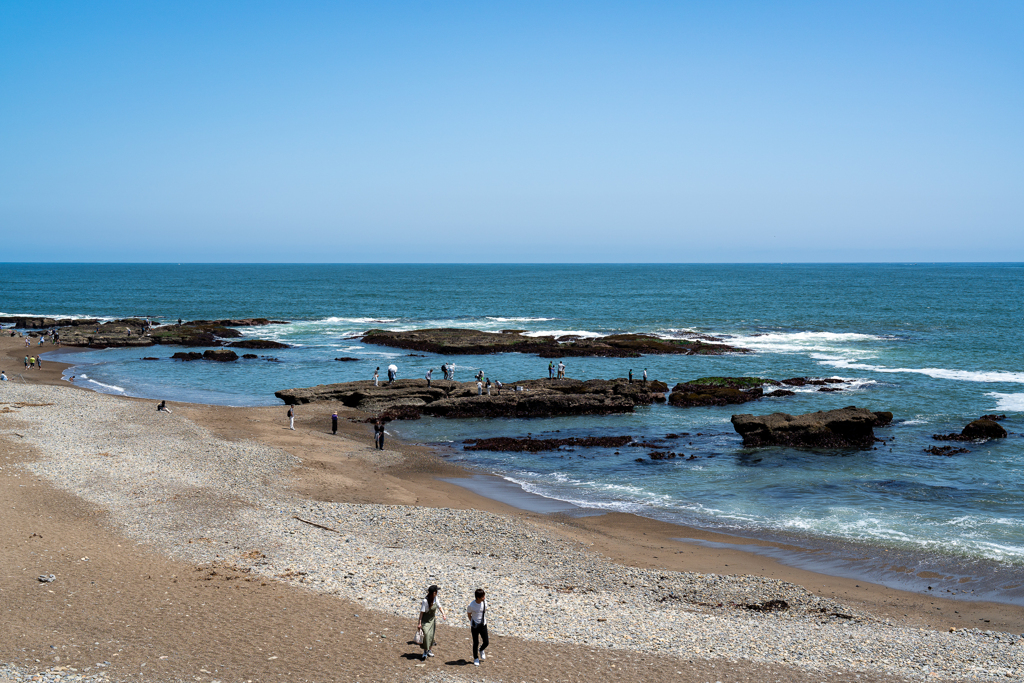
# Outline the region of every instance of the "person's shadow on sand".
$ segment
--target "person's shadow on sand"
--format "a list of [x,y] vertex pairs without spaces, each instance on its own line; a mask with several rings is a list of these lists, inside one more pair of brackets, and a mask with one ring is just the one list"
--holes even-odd
[[446,665],[451,666],[463,666],[468,665],[471,663],[467,660],[463,658],[461,659],[445,662]]

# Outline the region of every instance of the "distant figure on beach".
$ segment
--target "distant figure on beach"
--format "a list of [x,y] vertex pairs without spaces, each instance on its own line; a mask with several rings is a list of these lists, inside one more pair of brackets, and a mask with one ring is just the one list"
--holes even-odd
[[181,318],[180,317],[177,321],[177,323],[180,327],[181,326],[183,322]]
[[39,356],[36,360],[36,367],[37,369],[41,369],[42,365],[42,360]]
[[644,385],[648,384],[647,383],[648,376],[648,372],[646,368],[645,368],[643,372],[642,380]]
[[375,370],[373,376],[374,387],[375,386],[379,386],[379,365]]
[[434,639],[436,624],[436,616],[438,611],[447,622],[445,614],[438,601],[437,596],[439,588],[436,584],[428,587],[426,596],[421,603],[417,629],[423,631],[423,641],[422,646],[423,650],[422,659],[426,660],[428,656],[433,657],[432,647],[434,643]]
[[75,379],[75,375],[74,377],[73,375],[69,377],[68,381],[72,383],[74,383]]
[[29,365],[29,356],[26,355],[24,358],[24,366],[26,370],[28,369]]
[[487,377],[485,384],[487,395],[491,396],[491,381]]
[[165,412],[170,414],[172,411],[166,407],[166,400],[162,400],[157,407],[157,412]]
[[0,371],[0,381],[9,381],[7,375],[6,377],[5,371]]
[[294,419],[295,415],[293,407],[289,407],[287,414],[288,419],[289,418],[290,429],[294,431]]
[[35,368],[36,362],[36,357],[30,355],[29,360],[29,365],[30,369],[31,369]]
[[332,428],[332,434],[336,435],[338,427],[338,416],[337,411],[334,411],[331,418]]
[[628,373],[628,383],[632,384],[633,382],[633,373],[631,368]]
[[40,335],[39,339],[38,346],[42,346],[44,342],[45,338],[45,336],[44,335]]
[[485,650],[489,644],[488,632],[486,622],[486,613],[487,609],[486,594],[483,589],[476,589],[474,599],[467,607],[467,615],[469,619],[473,643],[473,651],[474,665],[479,666],[481,660],[486,659]]
[[428,388],[431,386],[432,368],[431,368],[426,372],[425,379],[426,379]]
[[380,418],[374,424],[374,438],[375,448],[379,450],[384,450],[385,424]]
[[498,396],[499,395],[501,394],[501,390],[503,386],[502,384],[499,380],[495,380],[495,385],[497,392]]

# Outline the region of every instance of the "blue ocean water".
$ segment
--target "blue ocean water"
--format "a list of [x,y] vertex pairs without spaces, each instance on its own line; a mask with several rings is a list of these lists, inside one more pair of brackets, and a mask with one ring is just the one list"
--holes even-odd
[[[738,265],[125,265],[1,264],[0,315],[148,316],[159,320],[261,316],[290,322],[244,331],[249,336],[285,341],[294,347],[271,353],[282,362],[181,363],[168,360],[176,348],[115,349],[67,354],[79,381],[102,391],[154,398],[234,405],[273,405],[277,389],[370,378],[375,367],[397,363],[400,377],[422,377],[427,368],[454,361],[458,378],[467,379],[479,369],[502,382],[546,376],[548,360],[526,355],[415,357],[398,350],[363,345],[354,337],[369,328],[408,329],[447,326],[490,330],[523,329],[533,333],[601,335],[618,332],[649,332],[668,337],[710,333],[756,353],[710,357],[651,356],[640,359],[567,358],[569,377],[623,377],[630,369],[670,383],[711,375],[842,377],[853,381],[840,393],[819,393],[809,386],[790,399],[768,399],[738,407],[683,409],[657,404],[630,415],[530,420],[434,420],[394,423],[388,429],[406,438],[444,445],[447,457],[505,477],[536,493],[593,507],[626,511],[749,536],[771,537],[893,554],[892,566],[943,566],[949,589],[965,590],[959,578],[984,574],[1014,601],[1024,594],[1024,373],[1021,327],[1024,317],[1024,267],[1020,264]],[[782,448],[744,449],[729,420],[734,412],[805,412],[849,405],[894,412],[894,425],[877,432],[891,442],[869,451],[828,452]],[[688,431],[672,448],[698,459],[652,462],[643,448],[526,454],[462,452],[461,440],[484,436],[628,434],[648,438]],[[958,432],[970,419],[1005,412],[1009,439],[969,446],[971,453],[941,458],[924,453],[934,433]],[[340,355],[361,358],[360,362],[334,362]]]

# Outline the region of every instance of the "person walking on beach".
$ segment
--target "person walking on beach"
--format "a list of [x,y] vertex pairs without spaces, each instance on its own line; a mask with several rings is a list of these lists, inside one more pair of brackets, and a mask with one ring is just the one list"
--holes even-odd
[[427,387],[430,388],[431,384],[432,368],[430,368],[426,373],[425,378],[427,382]]
[[29,365],[30,369],[35,369],[36,359],[34,356],[30,356],[29,359]]
[[37,369],[41,369],[42,364],[42,360],[39,356],[36,360],[36,367]]
[[295,416],[294,409],[290,406],[286,416],[289,418],[290,429],[294,431],[294,420]]
[[646,386],[648,377],[648,372],[646,368],[645,368],[643,372],[642,381],[644,386]]
[[446,617],[437,597],[439,588],[436,584],[428,587],[426,596],[421,603],[417,629],[423,631],[423,640],[422,647],[424,651],[422,655],[423,660],[434,656],[433,649],[436,624],[436,616],[439,612],[446,622]]
[[485,650],[489,644],[486,620],[487,603],[485,597],[485,590],[476,588],[474,600],[470,602],[467,608],[467,615],[469,619],[473,643],[473,651],[474,665],[479,666],[482,659],[486,659]]
[[24,358],[24,365],[26,371],[29,367],[29,356],[26,355]]
[[375,386],[379,386],[379,365],[375,370],[373,376],[374,387]]
[[382,420],[378,419],[374,424],[374,429],[375,435],[374,440],[376,449],[380,450],[384,450],[385,426]]
[[331,418],[332,428],[332,434],[335,435],[337,434],[338,424],[338,416],[337,411],[334,411]]

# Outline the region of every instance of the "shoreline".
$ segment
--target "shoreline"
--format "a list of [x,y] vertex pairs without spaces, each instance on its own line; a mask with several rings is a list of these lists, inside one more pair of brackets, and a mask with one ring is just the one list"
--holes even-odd
[[[409,613],[425,581],[443,582],[451,612],[478,581],[487,585],[495,608],[492,680],[538,680],[565,671],[551,668],[557,657],[575,667],[567,680],[710,680],[741,677],[791,681],[848,680],[854,670],[864,682],[1006,677],[1024,667],[1019,645],[994,618],[979,631],[944,632],[941,616],[917,596],[793,570],[750,553],[708,549],[672,541],[681,527],[620,513],[578,518],[524,512],[441,480],[467,471],[436,457],[430,448],[393,441],[383,454],[370,448],[368,425],[345,420],[362,414],[339,410],[339,437],[324,429],[332,406],[302,409],[292,432],[280,407],[238,408],[172,403],[173,415],[156,413],[153,401],[55,389],[40,384],[12,387],[11,397],[23,395],[16,414],[3,418],[9,457],[27,458],[31,478],[4,464],[0,477],[19,515],[4,531],[26,576],[1,578],[0,599],[21,606],[13,633],[40,628],[36,636],[14,640],[0,651],[8,662],[55,641],[43,634],[60,631],[61,662],[108,662],[122,680],[145,674],[149,680],[191,680],[186,671],[218,678],[269,680],[285,674],[313,680],[393,680],[419,672],[408,656]],[[428,665],[464,666],[465,630],[457,624],[440,626],[441,657],[464,657]],[[326,653],[310,659],[308,647],[318,652],[347,652],[348,671],[325,675]],[[744,606],[782,599],[791,607],[783,613],[760,613]],[[103,653],[111,630],[132,626],[134,636],[119,635],[120,651]],[[45,570],[58,576],[58,583],[39,588],[33,577]],[[8,435],[15,424],[24,443]],[[975,603],[934,601],[962,608]],[[1008,624],[1021,613],[1007,608]],[[192,616],[205,620],[198,632]],[[972,664],[980,653],[986,666]]]
[[[929,569],[907,577],[908,587],[900,587],[894,579],[903,578],[889,566],[888,576],[881,576],[884,548],[866,543],[873,556],[868,559],[856,554],[856,545],[833,540],[831,549],[828,539],[806,539],[823,547],[808,549],[798,536],[791,539],[740,535],[628,513],[582,507],[529,492],[502,477],[448,461],[436,447],[408,442],[389,434],[389,446],[403,452],[413,452],[438,464],[436,476],[424,480],[421,471],[433,469],[422,464],[398,476],[417,487],[436,488],[446,497],[460,499],[456,491],[468,492],[471,508],[507,514],[525,513],[604,539],[612,558],[621,563],[643,562],[637,566],[706,573],[744,573],[776,578],[808,587],[824,597],[852,601],[881,618],[918,619],[914,623],[929,628],[981,628],[1024,633],[1024,605],[1018,602],[973,597],[965,591],[954,595],[945,590],[914,590],[914,584],[970,583],[964,575],[945,577]],[[43,370],[31,373],[46,385],[67,386],[124,400],[150,403],[158,400],[107,393],[64,381],[61,372],[72,365],[51,360]],[[188,403],[170,404],[192,409],[194,420],[209,427],[202,410],[277,411],[279,406],[238,407]],[[655,552],[669,549],[669,545],[656,547],[630,539],[648,535],[656,536],[661,542],[678,546],[671,560]],[[320,424],[329,425],[331,403],[301,405],[304,414],[314,410],[322,414]],[[0,358],[20,359],[20,347],[7,343],[0,345]],[[370,433],[369,425],[350,424],[355,430],[344,428],[338,430],[351,436]],[[866,561],[876,566],[844,573],[848,564]],[[853,558],[838,556],[838,546],[853,546]],[[535,496],[542,500],[523,508],[516,504]],[[336,407],[360,418],[369,416],[340,405]],[[914,607],[917,602],[946,606],[929,609]],[[78,347],[49,348],[66,352],[81,351]],[[931,560],[933,555],[906,553]],[[477,486],[463,485],[476,478]],[[689,558],[680,564],[678,555]],[[824,553],[824,560],[812,555]]]

